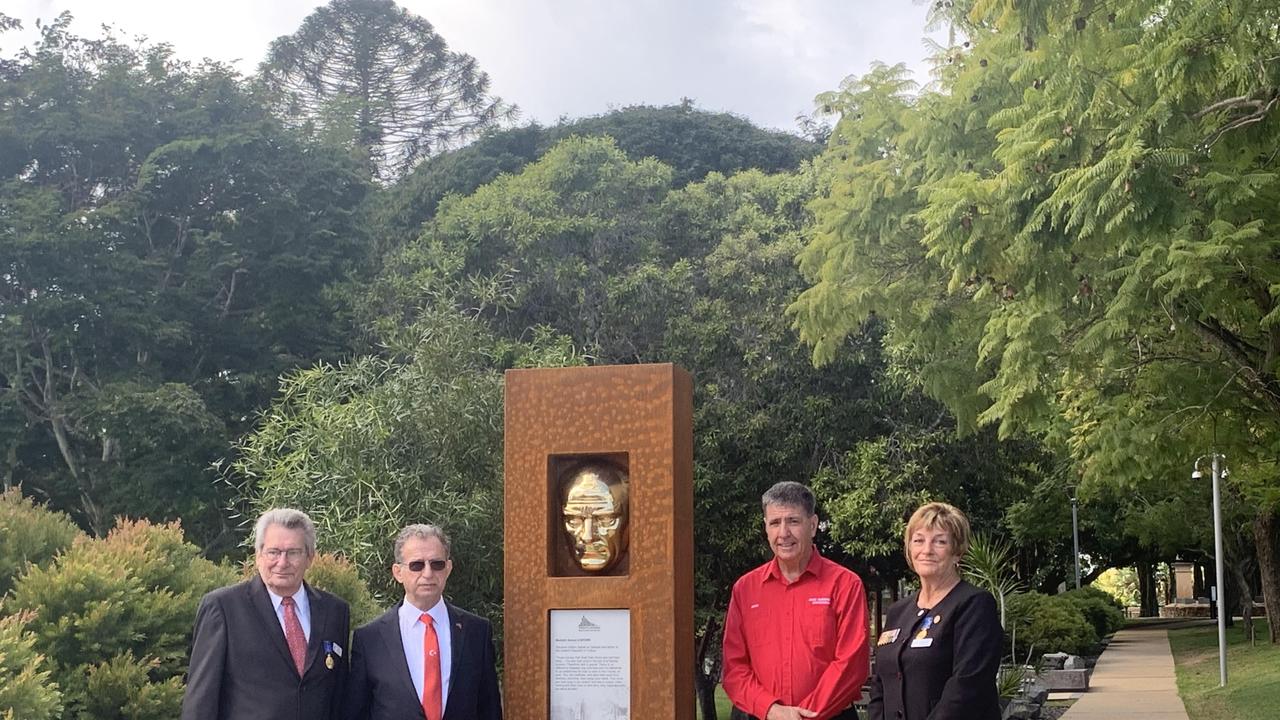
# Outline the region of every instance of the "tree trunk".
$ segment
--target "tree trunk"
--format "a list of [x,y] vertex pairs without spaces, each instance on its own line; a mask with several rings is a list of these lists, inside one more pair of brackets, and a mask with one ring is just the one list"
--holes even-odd
[[1269,641],[1274,644],[1280,643],[1280,514],[1273,508],[1267,508],[1260,511],[1253,521],[1253,528],[1258,561],[1262,581],[1261,584],[1269,627]]
[[1155,617],[1159,615],[1158,606],[1159,602],[1152,563],[1146,561],[1137,563],[1137,570],[1140,598],[1140,617]]
[[91,530],[95,536],[103,537],[108,529],[105,524],[102,510],[95,498],[94,480],[88,469],[82,467],[78,461],[71,440],[66,419],[59,413],[49,418],[49,424],[64,462],[72,476],[79,486],[81,506]]
[[715,702],[715,688],[718,680],[720,661],[708,662],[708,655],[715,643],[719,633],[718,623],[714,616],[707,620],[697,647],[695,678],[695,691],[702,720],[718,720]]
[[7,446],[5,468],[2,487],[0,487],[0,492],[7,491],[16,486],[14,478],[16,468],[18,464],[17,453],[19,443],[16,439]]
[[1251,639],[1255,636],[1252,615],[1253,609],[1253,591],[1248,580],[1247,575],[1249,568],[1247,563],[1241,562],[1235,562],[1230,565],[1231,575],[1234,581],[1237,603],[1242,619],[1245,635]]

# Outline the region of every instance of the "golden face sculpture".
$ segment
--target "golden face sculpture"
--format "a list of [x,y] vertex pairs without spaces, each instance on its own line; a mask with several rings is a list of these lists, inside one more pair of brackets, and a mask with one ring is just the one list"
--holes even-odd
[[604,572],[615,566],[627,550],[628,480],[623,471],[604,463],[590,463],[579,467],[567,475],[562,482],[562,512],[565,531],[575,562],[585,571],[592,573]]

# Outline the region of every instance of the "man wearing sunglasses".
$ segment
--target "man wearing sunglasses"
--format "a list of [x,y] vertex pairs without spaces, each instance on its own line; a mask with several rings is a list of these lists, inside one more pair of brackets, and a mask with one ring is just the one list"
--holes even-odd
[[261,514],[254,529],[256,577],[242,583],[210,592],[202,599],[196,617],[187,682],[181,713],[182,720],[325,720],[337,717],[347,660],[345,652],[349,630],[349,607],[342,599],[306,584],[303,579],[316,554],[316,529],[310,518],[299,510],[276,508]]
[[343,714],[346,720],[452,720],[502,720],[491,625],[488,621],[442,600],[447,580],[453,568],[449,538],[438,526],[415,523],[402,529],[395,540],[392,575],[405,589],[403,602],[354,632],[351,665]]

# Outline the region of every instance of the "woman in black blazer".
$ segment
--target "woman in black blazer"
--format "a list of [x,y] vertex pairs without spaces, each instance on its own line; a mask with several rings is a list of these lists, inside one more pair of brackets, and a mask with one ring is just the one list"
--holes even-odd
[[886,629],[877,640],[875,670],[872,680],[869,707],[870,720],[999,720],[1001,714],[996,688],[996,677],[1002,653],[1003,635],[995,599],[991,594],[962,580],[958,563],[968,549],[970,528],[967,518],[957,508],[943,503],[927,503],[914,512],[905,531],[904,544],[908,563],[921,579],[920,591],[895,603],[888,611]]

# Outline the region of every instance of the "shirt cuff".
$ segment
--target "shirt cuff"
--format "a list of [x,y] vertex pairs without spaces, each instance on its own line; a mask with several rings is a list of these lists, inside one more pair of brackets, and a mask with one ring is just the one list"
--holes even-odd
[[781,699],[764,696],[757,701],[757,706],[753,709],[752,714],[759,720],[765,720],[769,709],[774,703],[781,704]]

